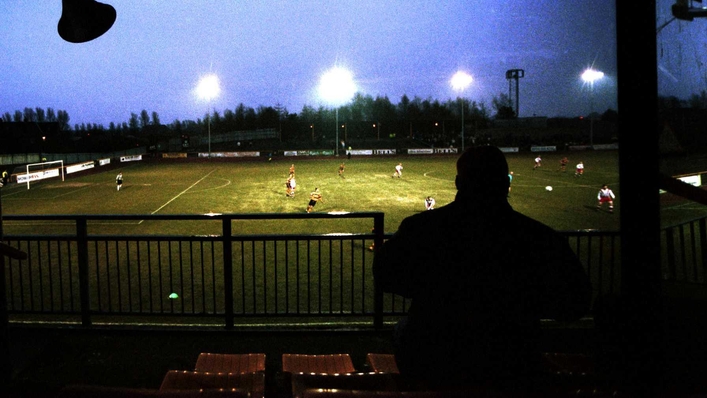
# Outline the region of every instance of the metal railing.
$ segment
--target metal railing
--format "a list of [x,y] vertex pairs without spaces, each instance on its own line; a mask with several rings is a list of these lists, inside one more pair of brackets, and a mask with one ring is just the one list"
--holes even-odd
[[[398,316],[406,312],[411,300],[376,290],[372,272],[373,253],[368,248],[374,243],[380,245],[390,235],[383,232],[383,213],[358,213],[336,214],[318,213],[314,214],[238,214],[207,216],[197,215],[169,215],[5,216],[6,223],[37,222],[70,222],[75,233],[63,235],[4,235],[5,242],[29,254],[26,260],[4,259],[5,288],[9,315],[61,315],[79,317],[84,325],[90,325],[96,316],[206,317],[221,319],[228,329],[241,319],[334,318],[359,317],[380,326],[385,316]],[[705,284],[705,260],[707,256],[707,226],[705,218],[663,229],[663,279]],[[588,231],[562,231],[580,258],[591,280],[595,295],[621,292],[620,232]],[[373,220],[372,233],[343,234],[238,235],[233,233],[232,226],[235,220],[283,219],[357,218]],[[123,220],[201,221],[220,222],[221,234],[196,236],[128,235],[100,235],[88,233],[90,223]]]
[[[120,316],[201,316],[222,318],[227,328],[233,327],[236,317],[332,317],[361,316],[369,318],[383,311],[375,302],[382,294],[376,294],[371,270],[373,255],[369,248],[374,242],[383,243],[383,213],[353,213],[339,214],[317,213],[308,214],[174,215],[107,216],[103,215],[67,216],[5,216],[6,224],[36,222],[47,224],[70,222],[75,233],[62,235],[5,234],[4,242],[29,254],[26,260],[3,259],[8,314],[80,316],[82,324],[90,326],[95,315]],[[355,218],[372,220],[372,233],[350,234],[233,235],[232,224],[238,220],[257,220],[320,219],[325,218]],[[136,235],[98,235],[88,233],[90,223],[126,220],[220,222],[220,234],[196,236]]]
[[703,285],[707,283],[707,216],[683,223],[662,228],[661,234],[662,248],[662,266],[663,280],[680,282],[682,283]]

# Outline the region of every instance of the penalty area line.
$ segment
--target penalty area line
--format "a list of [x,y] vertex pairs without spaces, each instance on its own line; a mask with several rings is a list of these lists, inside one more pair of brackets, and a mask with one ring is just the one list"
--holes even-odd
[[[181,192],[172,198],[157,209],[154,211],[150,214],[154,214],[158,212],[175,200],[187,192],[192,188],[198,184],[213,173],[213,172],[217,170],[215,169],[210,172],[197,181]],[[137,224],[142,224],[144,220],[139,220],[141,221]]]
[[63,196],[72,195],[77,192],[80,191],[85,190],[94,186],[96,184],[89,184],[85,186],[84,187],[73,190],[70,191],[62,194],[55,195],[52,199],[56,199]]

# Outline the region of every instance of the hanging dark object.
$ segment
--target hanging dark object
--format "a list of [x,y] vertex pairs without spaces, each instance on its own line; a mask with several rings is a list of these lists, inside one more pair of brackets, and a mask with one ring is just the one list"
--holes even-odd
[[684,20],[691,21],[695,18],[707,17],[707,7],[701,6],[695,7],[695,2],[702,3],[702,0],[676,0],[675,4],[671,8],[673,16],[678,19]]
[[66,41],[73,43],[82,43],[90,41],[97,38],[109,30],[112,26],[116,19],[117,14],[115,9],[111,5],[105,4],[92,0],[62,0],[62,13],[57,27],[60,37]]

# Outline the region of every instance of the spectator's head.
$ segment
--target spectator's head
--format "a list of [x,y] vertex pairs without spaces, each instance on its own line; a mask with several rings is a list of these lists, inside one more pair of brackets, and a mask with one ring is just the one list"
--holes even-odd
[[457,174],[455,182],[458,192],[465,196],[482,196],[496,198],[506,198],[508,193],[509,184],[509,170],[507,162],[503,153],[499,148],[492,146],[482,146],[471,148],[465,151],[460,157],[457,162]]

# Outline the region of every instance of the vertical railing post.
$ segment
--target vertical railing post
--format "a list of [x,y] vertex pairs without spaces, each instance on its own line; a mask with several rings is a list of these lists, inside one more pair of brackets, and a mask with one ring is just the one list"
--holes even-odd
[[707,224],[705,218],[699,219],[699,238],[700,254],[701,252],[699,263],[702,267],[703,275],[703,283],[707,281],[707,276],[704,272],[707,264]]
[[[383,326],[383,290],[375,276],[374,278],[374,329],[381,329]],[[379,213],[374,216],[374,256],[376,251],[380,249],[383,243],[384,229],[384,213]]]
[[7,385],[11,379],[13,368],[13,364],[10,353],[9,330],[9,319],[7,306],[6,287],[5,264],[4,254],[0,254],[0,383]]
[[91,326],[89,282],[88,253],[87,220],[85,217],[78,217],[76,220],[77,246],[78,254],[79,278],[81,313],[82,325],[87,327]]
[[225,325],[226,329],[232,329],[234,325],[234,311],[233,302],[234,298],[233,283],[233,271],[232,238],[232,234],[231,219],[225,216],[222,220],[222,234],[223,256],[224,275]]
[[671,227],[665,230],[666,242],[666,248],[669,276],[669,278],[676,280],[677,279],[677,275],[675,259],[675,254],[674,237],[673,228]]

